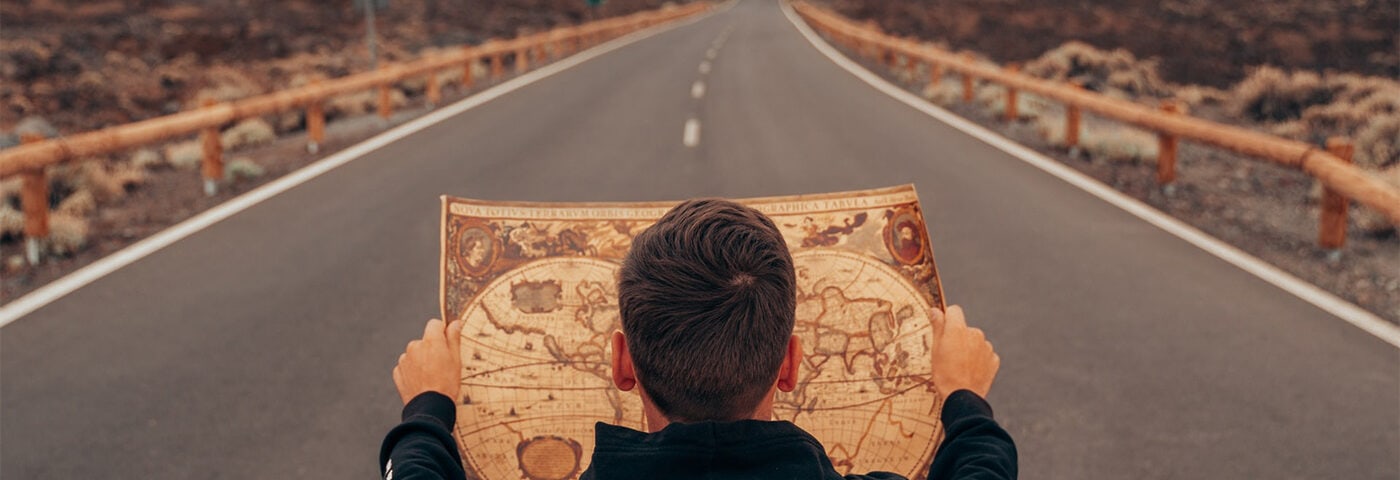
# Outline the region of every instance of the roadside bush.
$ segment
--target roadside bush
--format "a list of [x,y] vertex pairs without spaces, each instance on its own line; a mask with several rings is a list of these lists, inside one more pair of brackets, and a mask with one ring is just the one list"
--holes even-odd
[[0,181],[0,205],[18,205],[19,198],[22,188],[22,179],[18,177],[10,177]]
[[226,180],[233,181],[244,179],[250,179],[259,177],[265,174],[265,169],[248,158],[238,158],[229,162],[225,167],[225,174]]
[[1232,112],[1244,119],[1261,122],[1279,122],[1301,118],[1305,109],[1330,103],[1336,92],[1316,73],[1304,71],[1288,73],[1271,66],[1262,66],[1253,70],[1251,74],[1233,87],[1232,100],[1229,106]]
[[250,146],[262,145],[270,143],[276,139],[276,135],[271,125],[259,118],[250,118],[242,121],[224,131],[221,135],[221,142],[224,150],[233,150]]
[[0,239],[7,239],[16,240],[22,237],[24,225],[24,216],[20,211],[7,204],[0,204]]
[[164,161],[159,152],[149,148],[144,148],[134,152],[128,159],[128,164],[136,168],[145,169],[154,169],[165,165]]
[[167,162],[175,168],[182,170],[190,170],[198,167],[202,161],[203,153],[202,145],[199,139],[195,139],[168,145],[165,149],[165,157]]
[[63,213],[56,213],[50,217],[50,235],[48,241],[50,252],[56,255],[65,256],[71,255],[81,250],[88,243],[89,225],[86,219]]
[[1158,72],[1158,61],[1137,59],[1130,51],[1122,49],[1109,51],[1101,50],[1083,42],[1071,41],[1045,53],[1036,59],[1026,63],[1023,72],[1036,77],[1063,82],[1077,82],[1089,90],[1111,94],[1116,92],[1120,95],[1162,97],[1170,95],[1171,86],[1161,78]]
[[[1356,146],[1354,162],[1364,168],[1375,170],[1387,169],[1391,179],[1396,179],[1400,166],[1400,115],[1390,115],[1375,118],[1357,133],[1354,142]],[[1400,188],[1400,181],[1396,181],[1396,188]]]
[[84,190],[75,192],[62,200],[54,210],[57,213],[61,213],[78,217],[86,217],[95,211],[96,207],[96,200],[91,192]]
[[128,191],[137,187],[144,183],[146,179],[145,171],[130,165],[108,165],[103,159],[84,159],[69,165],[54,167],[51,171],[51,182],[56,186],[50,194],[67,192],[69,193],[88,192],[98,201],[110,201],[124,196]]
[[950,76],[945,78],[936,85],[932,84],[925,85],[921,95],[926,99],[936,104],[947,106],[961,100],[961,86],[959,81]]
[[[1367,235],[1382,236],[1400,231],[1396,225],[1391,224],[1390,219],[1386,216],[1365,206],[1360,206],[1353,210],[1351,217],[1356,227]],[[1380,172],[1371,174],[1376,178],[1396,189],[1400,189],[1400,164],[1391,166]]]

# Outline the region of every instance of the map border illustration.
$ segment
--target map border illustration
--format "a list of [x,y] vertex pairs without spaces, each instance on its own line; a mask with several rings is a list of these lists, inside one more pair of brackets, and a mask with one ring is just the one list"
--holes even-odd
[[[469,479],[576,479],[591,454],[594,421],[645,430],[639,397],[610,387],[607,338],[617,326],[615,272],[635,236],[679,202],[590,203],[544,203],[481,201],[443,196],[441,223],[440,304],[445,321],[468,321],[463,331],[463,398],[458,399],[458,438]],[[799,278],[798,335],[802,338],[806,360],[798,390],[775,398],[775,419],[793,421],[819,438],[840,473],[883,470],[923,479],[942,434],[936,388],[927,378],[933,326],[929,310],[946,306],[927,230],[913,185],[868,190],[736,200],[772,217],[793,252]]]

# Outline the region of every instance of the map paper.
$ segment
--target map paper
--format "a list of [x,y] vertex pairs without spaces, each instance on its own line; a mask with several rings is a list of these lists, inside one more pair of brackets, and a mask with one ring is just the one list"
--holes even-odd
[[[679,202],[615,203],[530,203],[485,201],[442,197],[441,306],[444,320],[462,322],[462,389],[455,431],[469,478],[496,480],[576,479],[591,459],[595,421],[646,431],[641,401],[635,390],[622,393],[611,384],[609,337],[619,327],[616,276],[634,237]],[[888,471],[922,479],[942,436],[938,395],[930,380],[931,308],[944,308],[942,291],[917,194],[911,185],[865,191],[736,200],[764,212],[777,224],[793,254],[798,286],[796,333],[802,340],[805,355],[798,388],[775,398],[775,419],[792,421],[821,441],[839,473]]]

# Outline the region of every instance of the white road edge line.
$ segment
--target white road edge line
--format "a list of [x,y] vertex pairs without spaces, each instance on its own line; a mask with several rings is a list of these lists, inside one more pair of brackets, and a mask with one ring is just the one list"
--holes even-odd
[[700,137],[700,128],[701,126],[699,120],[695,118],[690,118],[685,125],[683,133],[683,144],[687,147],[693,148],[699,145]]
[[698,80],[692,85],[691,94],[694,99],[700,99],[704,96],[705,92],[705,85],[703,81]]
[[781,7],[786,17],[815,48],[836,64],[878,90],[930,116],[1050,174],[1143,220],[1355,326],[1400,349],[1400,327],[1360,307],[1317,287],[1162,212],[1050,158],[928,102],[866,70],[828,45],[798,17],[787,1],[781,1]]
[[595,58],[660,33],[689,25],[729,9],[737,2],[731,1],[721,7],[685,20],[659,25],[617,38],[487,89],[368,139],[218,205],[96,261],[0,307],[0,328],[44,306],[84,286],[227,218],[376,150],[495,99]]

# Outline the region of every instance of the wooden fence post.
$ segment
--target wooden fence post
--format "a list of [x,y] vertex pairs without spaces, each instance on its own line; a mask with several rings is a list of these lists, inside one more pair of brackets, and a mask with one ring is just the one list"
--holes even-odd
[[[970,73],[965,70],[962,74],[963,92],[963,100],[965,103],[969,103],[973,101],[975,97],[974,80]],[[962,58],[964,65],[970,67],[973,62],[973,57],[971,53],[963,53]]]
[[438,74],[436,70],[432,70],[428,72],[426,91],[426,99],[430,109],[434,107],[441,101],[441,91],[439,83]]
[[[1159,147],[1157,181],[1158,185],[1168,185],[1176,179],[1176,164],[1178,140],[1176,136],[1163,133],[1159,133]],[[1167,115],[1177,114],[1181,110],[1174,102],[1166,101],[1161,104],[1160,110]]]
[[[378,108],[377,112],[379,117],[384,120],[389,120],[392,114],[391,80],[386,80],[381,81],[378,87]],[[387,71],[387,67],[381,67],[381,71]]]
[[[1081,111],[1079,106],[1075,104],[1065,103],[1066,115],[1065,130],[1064,135],[1065,143],[1067,148],[1074,149],[1078,147],[1080,136]],[[1078,90],[1083,88],[1076,82],[1071,82],[1069,87]]]
[[[1324,188],[1321,204],[1319,231],[1319,244],[1322,248],[1336,251],[1341,249],[1345,244],[1347,231],[1349,200],[1338,192],[1328,188]],[[1326,146],[1328,151],[1348,164],[1353,163],[1354,145],[1345,138],[1337,137],[1327,139]]]
[[[1004,111],[1004,121],[1011,122],[1019,119],[1018,96],[1018,91],[1013,87],[1009,85],[1005,87],[1006,91],[1006,103]],[[1007,72],[1014,75],[1020,71],[1020,65],[1013,63],[1006,67]]]
[[[26,258],[30,265],[37,265],[42,259],[42,241],[49,236],[49,187],[44,168],[39,168],[21,173],[21,208],[24,215],[24,232],[26,248]],[[25,144],[35,143],[45,140],[42,136],[30,133],[21,136],[21,142]]]
[[519,46],[514,53],[515,71],[518,75],[528,70],[529,66],[529,62],[528,53],[530,49],[528,46]]
[[[224,173],[222,153],[223,149],[220,133],[220,127],[216,125],[205,128],[201,133],[203,151],[202,166],[203,185],[205,196],[214,196],[217,192],[219,182],[223,179]],[[206,99],[203,103],[203,108],[213,108],[217,103],[212,99]]]
[[492,80],[499,80],[504,75],[503,58],[503,54],[498,51],[491,56],[491,76]]
[[930,60],[928,64],[929,72],[929,86],[933,88],[937,88],[941,85],[944,74],[944,68],[942,64],[936,61]]
[[[905,67],[907,72],[911,79],[913,78],[917,78],[918,68],[917,69],[918,63],[912,54],[906,54],[905,59]],[[917,46],[917,43],[911,40],[908,43],[911,49]]]
[[[306,121],[308,135],[307,152],[314,154],[319,151],[319,147],[324,141],[325,120],[324,107],[324,100],[319,98],[310,102],[307,108]],[[312,82],[312,84],[319,87],[321,81],[317,80]]]
[[462,86],[463,90],[470,90],[474,85],[474,66],[479,60],[478,56],[472,53],[473,51],[472,47],[467,47],[468,55],[463,67]]

